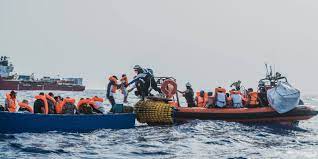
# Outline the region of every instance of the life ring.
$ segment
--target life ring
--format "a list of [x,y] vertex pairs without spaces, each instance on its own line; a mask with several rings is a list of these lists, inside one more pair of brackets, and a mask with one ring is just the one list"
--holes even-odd
[[161,85],[161,89],[163,93],[168,97],[166,98],[172,98],[177,92],[177,83],[175,81],[168,79],[169,80],[165,80]]

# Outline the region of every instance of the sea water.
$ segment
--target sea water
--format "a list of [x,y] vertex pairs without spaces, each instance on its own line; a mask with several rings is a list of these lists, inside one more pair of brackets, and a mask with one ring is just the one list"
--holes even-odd
[[[183,124],[171,126],[148,126],[143,124],[137,123],[136,128],[119,130],[101,130],[89,133],[68,133],[58,132],[36,133],[8,134],[0,134],[0,158],[113,158],[111,159],[121,158],[198,158],[202,159],[207,158],[283,158],[294,159],[318,158],[318,117],[314,117],[313,119],[300,122],[299,126],[295,127],[285,127],[278,125],[270,124],[266,125],[244,124],[231,122],[217,121],[204,121],[196,120]],[[89,90],[82,92],[53,92],[55,95],[68,96],[76,98],[98,96],[105,97],[105,91]],[[31,103],[35,100],[31,99],[40,92],[18,91],[18,100],[29,99]],[[318,96],[312,95],[303,97],[306,104],[313,105],[318,105]],[[0,104],[4,104],[4,95],[5,91],[0,91]],[[131,105],[139,99],[131,95],[129,99]],[[117,97],[118,102],[122,100],[120,93]],[[105,106],[109,109],[109,104]]]

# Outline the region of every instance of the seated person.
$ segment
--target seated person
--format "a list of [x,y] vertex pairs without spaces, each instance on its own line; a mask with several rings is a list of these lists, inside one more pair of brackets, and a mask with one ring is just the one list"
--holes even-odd
[[54,94],[51,92],[50,92],[44,96],[46,97],[48,103],[49,113],[50,114],[56,114],[56,107],[55,109],[57,102],[56,104],[56,100],[54,98]]
[[195,99],[196,102],[198,107],[206,107],[207,102],[208,98],[207,100],[207,94],[202,90],[198,93],[197,94],[197,95]]
[[208,92],[207,106],[208,108],[212,108],[214,105],[214,101],[213,92]]
[[105,110],[105,108],[103,104],[104,100],[104,99],[97,96],[93,96],[95,97],[92,97],[90,103],[88,103],[92,106],[93,110],[95,113],[104,114]]
[[221,108],[225,107],[227,103],[226,102],[226,90],[224,88],[220,87],[218,87],[217,89],[216,87],[215,94],[215,105],[217,108]]
[[40,95],[35,96],[35,100],[36,99],[34,103],[33,110],[34,108],[34,113],[47,114],[48,114],[49,109],[48,107],[48,103],[44,93],[42,92],[40,93],[38,94]]
[[78,112],[81,114],[92,114],[94,113],[93,109],[90,105],[91,99],[87,98],[88,99],[81,98],[77,105]]
[[74,103],[75,103],[75,99],[68,97],[67,97],[62,101],[61,106],[62,110],[62,114],[75,114],[77,113],[77,109]]
[[232,103],[234,108],[242,108],[243,106],[243,97],[240,92],[241,91],[231,91],[231,95]]
[[226,93],[226,98],[227,102],[226,100],[227,104],[227,107],[232,107],[233,104],[231,103],[233,103],[229,93]]
[[248,89],[247,105],[249,107],[257,107],[259,104],[258,92],[256,92],[251,88]]
[[31,106],[29,106],[29,104],[28,100],[23,100],[22,102],[18,103],[19,107],[20,107],[18,111],[21,112],[28,112],[33,113],[33,110]]
[[5,111],[5,107],[2,105],[0,105],[0,111]]

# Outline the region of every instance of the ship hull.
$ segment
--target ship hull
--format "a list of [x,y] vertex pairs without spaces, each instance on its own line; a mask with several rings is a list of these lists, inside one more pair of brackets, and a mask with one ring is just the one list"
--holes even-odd
[[7,81],[0,78],[0,90],[41,90],[63,91],[83,91],[85,90],[85,86],[75,85],[60,85],[57,83],[36,82],[28,81]]

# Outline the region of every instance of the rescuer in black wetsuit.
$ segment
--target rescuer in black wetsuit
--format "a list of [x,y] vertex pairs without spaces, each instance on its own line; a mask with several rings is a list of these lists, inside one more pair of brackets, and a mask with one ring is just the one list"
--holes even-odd
[[128,82],[128,86],[132,84],[135,84],[138,92],[142,97],[143,98],[147,96],[149,96],[150,92],[150,87],[154,90],[161,94],[162,93],[160,88],[157,87],[157,83],[154,78],[153,71],[150,69],[145,69],[138,65],[136,65],[135,67],[134,65],[134,70],[137,74],[135,78],[129,84]]
[[194,92],[190,83],[187,83],[186,86],[186,90],[183,92],[179,92],[182,93],[186,100],[188,107],[195,107],[196,105],[195,106],[194,96]]

